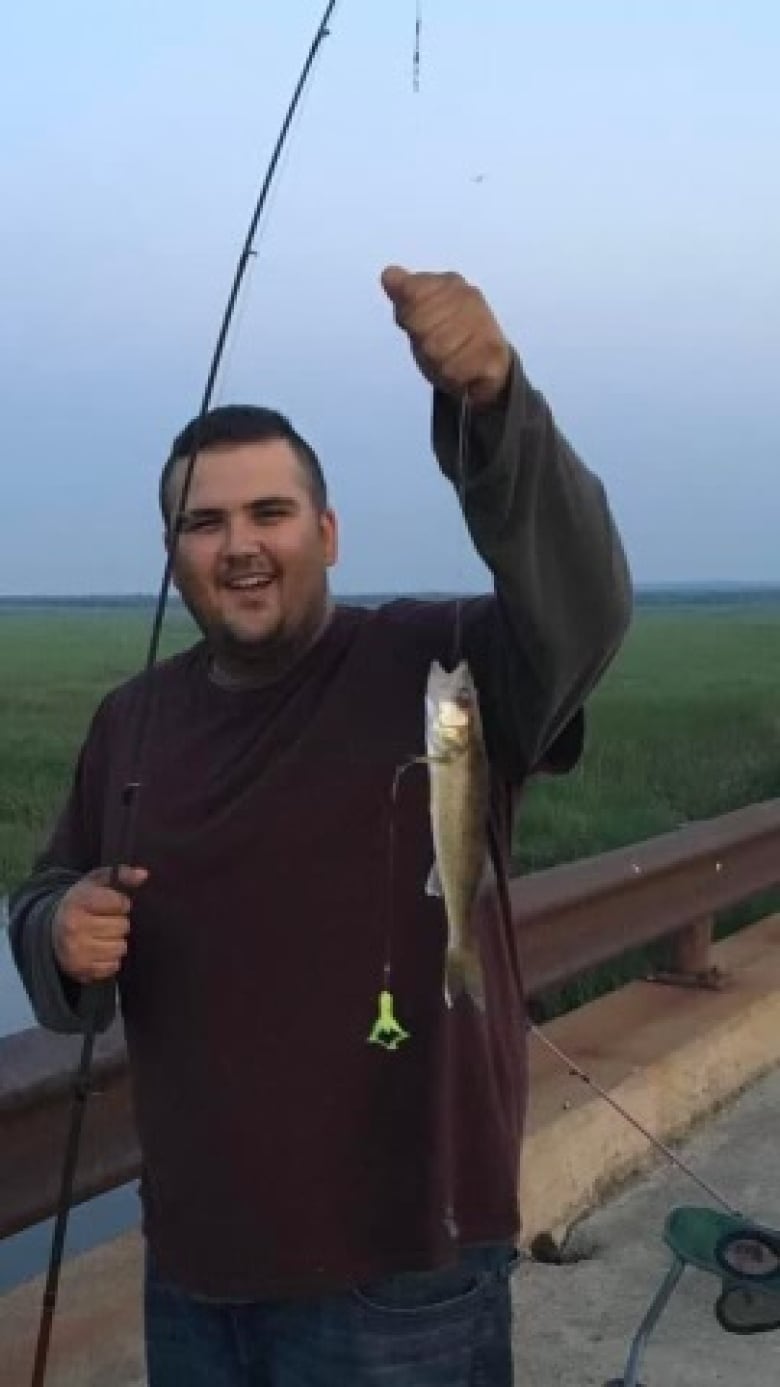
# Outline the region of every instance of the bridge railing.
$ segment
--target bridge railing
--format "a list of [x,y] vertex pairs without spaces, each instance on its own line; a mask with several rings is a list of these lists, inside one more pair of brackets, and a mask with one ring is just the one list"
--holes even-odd
[[[669,941],[669,969],[704,983],[714,980],[710,957],[713,923],[718,913],[780,884],[780,799],[758,804],[607,853],[514,879],[511,886],[512,909],[517,928],[527,992],[534,999],[640,947],[665,939]],[[0,1239],[50,1216],[55,1210],[80,1040],[32,1028],[0,1040]],[[77,1204],[138,1177],[140,1165],[122,1028],[118,1023],[96,1043],[92,1092],[87,1103],[75,1193]]]

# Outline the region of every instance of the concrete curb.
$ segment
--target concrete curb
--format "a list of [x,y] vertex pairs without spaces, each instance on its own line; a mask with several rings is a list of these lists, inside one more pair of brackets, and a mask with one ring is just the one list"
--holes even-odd
[[[780,1062],[780,916],[773,916],[714,947],[714,957],[727,978],[721,991],[695,990],[643,982],[634,983],[546,1026],[545,1032],[629,1112],[668,1145],[738,1095],[748,1085]],[[560,1239],[568,1228],[633,1174],[663,1159],[637,1130],[532,1040],[532,1093],[520,1183],[525,1246],[543,1230]]]

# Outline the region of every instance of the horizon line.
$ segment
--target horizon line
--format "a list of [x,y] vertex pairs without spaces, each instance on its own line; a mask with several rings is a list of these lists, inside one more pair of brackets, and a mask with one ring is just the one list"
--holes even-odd
[[[780,577],[760,579],[674,579],[636,580],[633,584],[634,592],[678,591],[685,590],[712,591],[724,589],[760,590],[780,589]],[[129,590],[102,591],[56,592],[0,592],[0,603],[7,602],[128,601],[153,602],[159,598],[156,591]],[[358,597],[392,596],[396,597],[457,596],[479,595],[489,590],[489,585],[477,588],[407,588],[355,587],[348,590],[331,589],[335,600],[347,600]],[[182,600],[178,593],[171,591],[168,596],[168,602],[181,606]]]

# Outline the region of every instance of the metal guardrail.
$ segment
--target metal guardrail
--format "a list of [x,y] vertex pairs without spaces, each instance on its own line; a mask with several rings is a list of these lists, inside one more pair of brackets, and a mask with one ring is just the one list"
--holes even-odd
[[620,849],[513,880],[511,890],[513,915],[518,928],[528,995],[536,997],[632,950],[665,938],[671,941],[671,969],[704,981],[710,973],[710,946],[715,915],[780,884],[780,799],[773,799],[712,819],[690,823],[679,829]]
[[[55,1213],[76,1071],[81,1047],[79,1037],[62,1037],[34,1027],[0,1040],[0,1240]],[[92,1075],[92,1089],[86,1106],[74,1201],[80,1203],[137,1177],[140,1165],[122,1025],[116,1023],[96,1044]]]
[[[534,998],[636,948],[661,939],[671,940],[671,970],[702,982],[711,981],[709,950],[715,914],[780,884],[780,798],[686,827],[631,846],[512,880],[511,897],[528,997]],[[33,1028],[0,1040],[0,1239],[54,1213],[79,1045],[79,1038],[61,1037]],[[87,1105],[75,1198],[78,1203],[138,1177],[140,1165],[122,1028],[118,1023],[97,1042],[93,1075],[94,1090]]]

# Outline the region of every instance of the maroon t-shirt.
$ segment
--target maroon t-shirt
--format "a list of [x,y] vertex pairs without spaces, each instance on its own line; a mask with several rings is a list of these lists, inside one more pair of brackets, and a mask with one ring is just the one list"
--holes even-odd
[[[265,689],[225,689],[212,681],[203,644],[157,667],[133,858],[152,874],[137,896],[120,988],[142,1150],[145,1230],[162,1275],[197,1294],[221,1298],[320,1293],[391,1272],[444,1263],[457,1242],[504,1240],[516,1234],[520,1142],[527,1092],[523,1004],[512,931],[492,892],[484,893],[475,921],[486,974],[486,1014],[463,999],[447,1011],[443,979],[446,926],[443,902],[424,891],[433,859],[427,768],[416,765],[401,777],[395,820],[395,869],[388,874],[391,790],[398,765],[424,753],[424,693],[432,659],[450,665],[455,631],[455,603],[394,602],[376,610],[340,606],[322,637],[289,673]],[[477,682],[493,772],[492,816],[502,851],[509,853],[512,795],[536,766],[566,770],[580,755],[583,702],[620,645],[631,611],[629,572],[601,483],[580,462],[516,362],[502,408],[474,415],[463,503],[471,539],[494,577],[496,595],[463,604],[463,647]],[[83,1028],[83,997],[57,973],[51,945],[51,915],[70,880],[119,854],[122,787],[135,772],[131,750],[142,682],[137,678],[108,696],[95,716],[63,815],[32,875],[11,898],[11,939],[17,963],[41,1023],[63,1031]],[[396,1014],[411,1037],[392,1052],[368,1043],[389,954]],[[452,400],[434,398],[433,443],[444,474],[456,474],[459,414]]]
[[[516,1232],[519,1140],[526,1099],[523,1012],[513,940],[491,890],[482,899],[476,924],[486,972],[487,1014],[463,999],[449,1012],[442,989],[446,926],[443,902],[424,891],[433,858],[427,768],[417,765],[403,774],[396,803],[394,869],[389,878],[391,791],[396,768],[424,750],[424,692],[431,660],[450,661],[455,604],[396,602],[378,610],[338,607],[327,632],[291,672],[268,689],[224,689],[211,681],[204,645],[158,666],[133,859],[151,873],[137,897],[120,989],[144,1168],[142,1187],[145,1231],[162,1274],[195,1293],[229,1298],[324,1291],[397,1269],[428,1266],[451,1253],[450,1207],[462,1242],[511,1239]],[[80,871],[113,859],[119,845],[122,787],[132,772],[130,756],[141,682],[134,679],[101,704],[82,756],[74,794],[45,858]],[[511,778],[519,778],[522,748],[511,740],[512,721],[522,726],[522,688],[516,688],[516,717],[502,711],[498,604],[487,598],[464,606],[465,649],[480,689],[487,739],[494,761],[493,814],[504,849],[510,841]],[[392,1052],[368,1043],[389,957],[397,1017],[411,1037]]]

